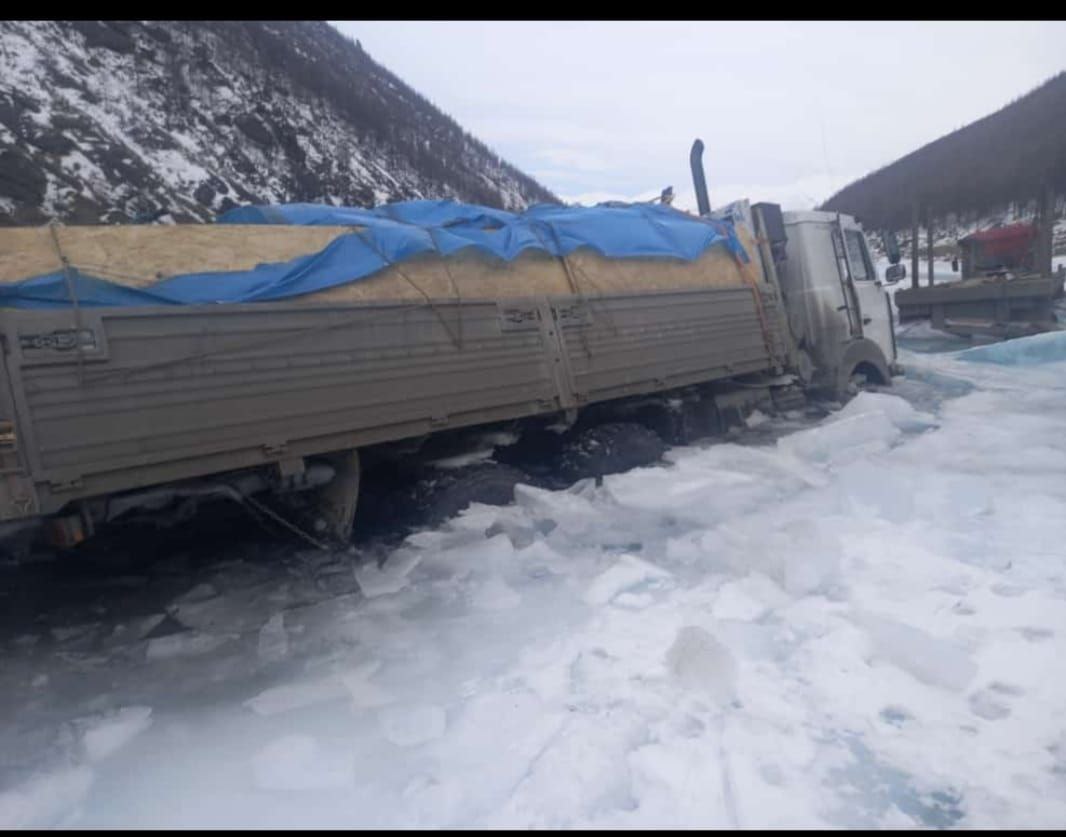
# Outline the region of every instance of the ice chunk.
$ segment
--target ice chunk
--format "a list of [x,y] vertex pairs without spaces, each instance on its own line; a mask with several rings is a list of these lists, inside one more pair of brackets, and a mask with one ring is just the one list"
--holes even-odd
[[778,449],[799,459],[819,463],[829,463],[885,450],[900,437],[901,431],[883,412],[871,412],[828,421],[817,427],[795,433],[777,440]]
[[208,583],[202,583],[197,585],[173,601],[177,605],[205,601],[215,597],[219,594],[215,587]]
[[318,680],[286,684],[265,690],[255,697],[245,701],[246,705],[259,715],[268,716],[342,698],[347,694],[343,684],[336,678],[328,677]]
[[78,639],[84,639],[98,628],[100,623],[95,622],[63,627],[56,627],[51,629],[51,633],[56,641],[64,643]]
[[958,352],[956,357],[964,361],[1016,366],[1021,365],[1031,365],[1066,361],[1066,331],[1054,331],[1046,333],[1012,339],[984,346],[980,346]]
[[257,630],[271,617],[278,606],[276,599],[285,592],[284,586],[279,590],[272,585],[261,584],[253,585],[249,584],[222,595],[202,596],[192,599],[186,598],[169,608],[170,615],[182,625],[210,634],[236,633]]
[[446,715],[442,707],[430,704],[410,705],[406,704],[386,707],[380,710],[378,716],[380,727],[387,740],[400,747],[411,747],[442,737],[446,728]]
[[277,613],[269,619],[265,625],[259,630],[257,645],[258,658],[264,663],[275,662],[285,658],[289,651],[288,635],[284,625],[284,613]]
[[[818,594],[829,595],[835,593],[839,584],[842,549],[839,537],[816,519],[801,518],[784,521],[773,528],[762,520],[719,527],[701,538],[704,548],[715,553],[724,565],[739,573],[756,571],[755,578],[745,581],[746,591],[771,607],[779,606],[787,593],[797,597]],[[775,583],[781,590],[772,590]]]
[[977,666],[962,649],[951,643],[937,638],[920,629],[877,614],[867,613],[854,613],[853,620],[868,632],[876,655],[906,671],[919,680],[928,685],[955,690],[962,690],[976,674]]
[[355,578],[364,596],[371,598],[398,592],[407,586],[409,573],[418,565],[422,558],[421,554],[412,550],[400,549],[393,553],[381,568],[373,561],[361,564],[354,569]]
[[728,582],[721,587],[715,600],[712,612],[716,619],[730,619],[752,621],[759,619],[770,609],[771,605],[768,599],[776,598],[781,599],[785,598],[779,589],[762,574],[753,574],[741,580]]
[[517,607],[521,601],[521,597],[518,593],[499,577],[491,577],[472,593],[472,603],[476,608],[486,610],[508,610]]
[[21,828],[40,828],[61,824],[64,817],[81,803],[87,794],[94,779],[93,771],[87,767],[79,766],[35,777],[13,788],[0,792],[0,828],[6,829]]
[[863,391],[850,400],[841,410],[829,417],[830,422],[871,413],[881,413],[894,425],[902,430],[921,430],[936,425],[937,421],[932,415],[918,411],[905,399],[892,394]]
[[631,555],[621,555],[613,566],[595,578],[585,593],[584,599],[587,603],[597,605],[609,602],[622,592],[632,591],[636,588],[651,588],[660,587],[672,577],[670,573],[656,566]]
[[381,664],[377,659],[354,668],[350,673],[338,675],[338,679],[342,682],[350,694],[353,708],[357,710],[384,706],[394,701],[394,697],[387,691],[371,679],[380,668]]
[[213,635],[192,631],[184,631],[154,638],[149,640],[146,651],[147,659],[153,661],[169,659],[186,656],[193,656],[207,653],[236,637],[225,635]]
[[684,688],[706,694],[722,704],[730,702],[735,698],[735,684],[737,673],[736,663],[731,652],[703,628],[696,626],[685,626],[678,633],[666,656],[667,668]]
[[552,524],[549,528],[572,535],[580,535],[587,532],[603,532],[604,512],[587,494],[593,490],[590,480],[578,482],[567,491],[551,491],[521,484],[515,486],[515,500],[518,508],[528,515],[541,530],[547,522]]
[[783,557],[780,580],[783,588],[792,595],[799,596],[829,592],[838,579],[842,550],[839,538],[816,520],[802,519],[785,522],[777,531]]
[[278,738],[256,753],[252,760],[253,775],[257,786],[269,790],[304,790],[340,788],[352,785],[354,781],[354,764],[347,756],[324,753],[315,739],[307,735],[293,734]]
[[144,706],[123,707],[111,716],[96,722],[84,732],[82,740],[87,759],[91,762],[96,762],[114,753],[151,725],[151,708]]
[[141,639],[150,638],[150,634],[163,622],[168,618],[166,613],[157,613],[141,619],[135,620],[132,624],[133,635]]

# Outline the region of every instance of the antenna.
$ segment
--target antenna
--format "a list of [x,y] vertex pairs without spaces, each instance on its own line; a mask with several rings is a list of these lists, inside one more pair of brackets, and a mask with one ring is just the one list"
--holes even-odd
[[823,154],[823,161],[827,178],[831,182],[834,177],[829,163],[828,156],[826,134],[820,99],[816,99],[815,109],[819,124]]

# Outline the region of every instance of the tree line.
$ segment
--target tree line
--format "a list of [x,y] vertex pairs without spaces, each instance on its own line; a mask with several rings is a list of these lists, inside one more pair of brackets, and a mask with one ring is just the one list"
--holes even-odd
[[1015,203],[1029,203],[1049,187],[1055,195],[1066,193],[1066,72],[1061,73],[996,112],[955,131],[846,186],[823,204],[822,209],[856,215],[868,229],[904,229],[910,226],[915,205],[932,218],[981,214]]

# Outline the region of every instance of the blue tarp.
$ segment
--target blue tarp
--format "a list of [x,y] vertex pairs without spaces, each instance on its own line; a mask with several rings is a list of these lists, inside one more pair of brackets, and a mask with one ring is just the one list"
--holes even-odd
[[[603,204],[590,208],[537,205],[520,214],[452,201],[408,201],[367,209],[309,204],[241,207],[219,216],[218,223],[359,226],[358,230],[337,237],[321,251],[282,263],[262,264],[251,270],[185,274],[164,279],[142,289],[126,287],[75,269],[74,286],[80,306],[113,306],[233,303],[281,300],[364,279],[391,265],[426,253],[449,255],[470,247],[510,262],[529,248],[561,256],[586,246],[609,258],[668,258],[692,261],[713,246],[724,246],[744,263],[749,260],[731,222],[701,219],[658,204]],[[0,306],[28,308],[66,307],[70,305],[68,282],[61,271],[0,287]]]

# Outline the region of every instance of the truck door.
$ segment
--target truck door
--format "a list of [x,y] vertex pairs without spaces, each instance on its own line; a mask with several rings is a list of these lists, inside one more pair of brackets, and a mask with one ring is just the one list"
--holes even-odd
[[861,230],[840,225],[840,230],[845,245],[844,251],[859,306],[858,319],[861,325],[861,335],[877,344],[890,364],[896,357],[891,304],[888,295],[882,288],[877,276]]

